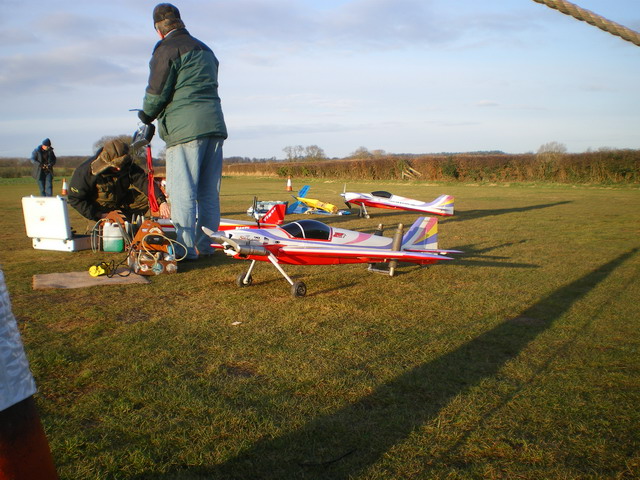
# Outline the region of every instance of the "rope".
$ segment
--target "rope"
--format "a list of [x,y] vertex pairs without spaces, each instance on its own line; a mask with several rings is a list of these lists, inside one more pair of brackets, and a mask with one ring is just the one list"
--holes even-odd
[[573,17],[581,21],[584,21],[605,31],[640,46],[640,33],[625,27],[569,2],[564,0],[534,0],[535,2],[543,4],[551,8],[556,9],[562,13]]

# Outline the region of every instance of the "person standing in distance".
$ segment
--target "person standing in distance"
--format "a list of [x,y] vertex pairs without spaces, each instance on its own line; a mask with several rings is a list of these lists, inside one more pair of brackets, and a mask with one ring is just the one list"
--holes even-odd
[[53,196],[52,186],[53,180],[53,167],[56,162],[56,157],[53,151],[50,139],[46,138],[32,153],[30,160],[32,164],[32,175],[38,184],[40,192],[40,196]]
[[168,3],[160,3],[153,10],[154,26],[161,39],[155,46],[150,62],[150,75],[139,117],[143,123],[149,124],[157,118],[160,137],[166,142],[166,160],[167,192],[171,209],[171,218],[176,227],[177,240],[187,248],[186,260],[195,260],[199,256],[213,253],[208,237],[204,234],[201,227],[205,226],[214,231],[218,230],[220,218],[219,196],[223,158],[222,147],[227,132],[218,91],[218,61],[212,50],[202,42],[191,36],[185,27],[177,7]]

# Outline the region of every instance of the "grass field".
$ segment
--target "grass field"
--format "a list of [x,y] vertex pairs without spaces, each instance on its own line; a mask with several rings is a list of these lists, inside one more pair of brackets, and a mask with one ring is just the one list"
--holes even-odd
[[[440,220],[439,247],[465,251],[457,260],[425,268],[402,264],[395,278],[368,273],[365,266],[287,267],[289,274],[308,285],[308,297],[292,299],[288,285],[269,264],[259,263],[251,288],[236,288],[235,278],[248,264],[219,255],[181,268],[178,274],[154,277],[148,285],[113,286],[68,290],[32,290],[33,274],[84,270],[97,261],[116,259],[120,254],[34,251],[24,231],[20,197],[37,192],[34,181],[0,183],[2,206],[0,259],[29,360],[39,388],[36,398],[61,479],[499,479],[640,478],[640,254],[640,191],[638,187],[601,188],[596,186],[349,183],[352,191],[384,190],[427,201],[444,192],[456,196],[456,216]],[[254,194],[264,200],[288,198],[283,179],[225,177],[221,199],[224,217],[243,218]],[[382,222],[391,236],[396,223],[412,224],[416,214],[371,209],[371,220],[351,216],[320,217],[331,225],[371,232]],[[343,184],[312,182],[309,196],[338,204]],[[75,228],[83,232],[87,223],[72,213]]]

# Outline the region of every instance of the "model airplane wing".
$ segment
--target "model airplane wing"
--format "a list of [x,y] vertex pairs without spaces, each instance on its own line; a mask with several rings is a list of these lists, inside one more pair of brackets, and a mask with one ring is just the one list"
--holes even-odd
[[294,246],[290,245],[280,247],[280,254],[295,256],[296,255],[314,257],[355,258],[361,258],[381,260],[385,259],[390,260],[396,260],[417,263],[438,261],[441,260],[452,260],[452,258],[434,252],[432,253],[401,251],[385,250],[362,247],[329,247],[307,246]]

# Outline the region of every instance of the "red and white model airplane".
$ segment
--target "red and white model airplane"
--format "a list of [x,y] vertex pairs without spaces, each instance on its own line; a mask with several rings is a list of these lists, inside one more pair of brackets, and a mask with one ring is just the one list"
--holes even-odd
[[442,195],[431,202],[425,202],[395,195],[385,191],[377,191],[370,193],[345,192],[340,195],[343,196],[348,207],[351,208],[350,204],[360,205],[360,216],[370,217],[366,209],[367,206],[384,209],[389,209],[413,211],[434,214],[444,216],[452,216],[454,213],[454,197],[449,195]]
[[331,227],[316,220],[306,219],[275,227],[263,229],[239,229],[214,232],[206,228],[202,229],[213,241],[212,247],[223,249],[224,253],[237,259],[246,259],[252,261],[248,271],[241,273],[236,282],[238,286],[249,286],[252,282],[252,274],[256,261],[270,261],[292,287],[293,297],[306,296],[306,286],[302,281],[294,282],[284,271],[281,264],[305,265],[320,265],[358,263],[389,263],[388,275],[393,276],[398,261],[426,265],[435,263],[442,260],[452,260],[445,254],[462,252],[454,250],[439,250],[437,244],[437,218],[419,217],[405,234],[401,223],[393,238]]

